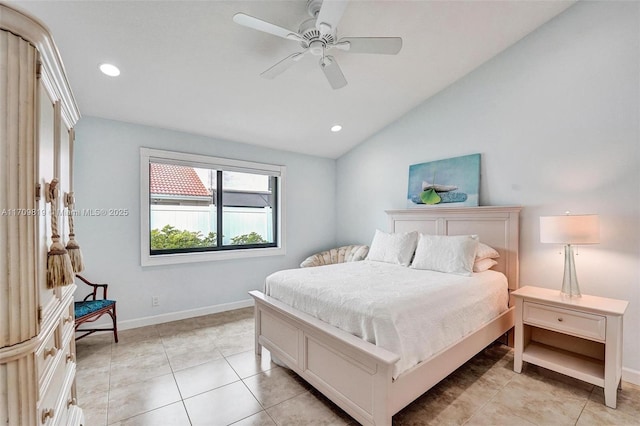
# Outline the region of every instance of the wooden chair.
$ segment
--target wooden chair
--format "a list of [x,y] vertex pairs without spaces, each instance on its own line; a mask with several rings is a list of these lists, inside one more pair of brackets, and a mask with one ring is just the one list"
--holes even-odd
[[[74,340],[78,340],[91,334],[98,331],[113,331],[115,342],[118,343],[116,311],[116,301],[107,299],[107,290],[108,284],[96,284],[79,275],[75,275],[81,281],[94,288],[92,293],[88,294],[83,300],[74,304],[75,318],[75,329],[76,333],[84,333]],[[98,328],[78,329],[81,324],[93,322],[97,320],[105,314],[107,314],[112,318],[113,328]],[[97,299],[98,288],[102,288],[102,299]]]

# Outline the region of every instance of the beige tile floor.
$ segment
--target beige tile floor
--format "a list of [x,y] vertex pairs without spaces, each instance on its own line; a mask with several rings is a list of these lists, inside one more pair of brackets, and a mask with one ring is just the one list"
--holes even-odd
[[[348,425],[356,422],[294,374],[270,362],[267,351],[260,360],[253,352],[254,325],[252,308],[228,312],[120,332],[120,344],[112,343],[112,334],[93,335],[77,342],[78,371],[77,376],[78,400],[85,413],[87,426],[118,425],[180,426],[185,425]],[[532,366],[526,366],[522,374],[513,373],[513,353],[509,348],[498,345],[486,349],[392,418],[394,425],[640,425],[640,387],[625,383],[618,395],[618,408],[614,410],[603,406],[603,392],[600,388]]]

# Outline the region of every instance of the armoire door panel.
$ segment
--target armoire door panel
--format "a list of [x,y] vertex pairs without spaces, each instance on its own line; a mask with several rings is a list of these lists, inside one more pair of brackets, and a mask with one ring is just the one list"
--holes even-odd
[[39,251],[38,262],[38,273],[39,303],[41,311],[41,319],[50,317],[58,302],[55,291],[47,288],[46,278],[47,262],[47,255],[51,240],[51,205],[47,202],[47,198],[45,193],[47,185],[52,181],[55,175],[55,117],[54,105],[43,83],[39,79],[38,104],[38,181],[42,189],[38,208],[41,218],[38,224],[37,250]]
[[65,194],[71,193],[70,158],[70,132],[61,117],[59,123],[59,136],[57,140],[57,149],[58,169],[56,175],[59,181],[60,194],[59,203],[59,210],[61,215],[59,218],[59,228],[61,237],[61,241],[65,246],[69,239],[69,227],[67,215],[71,213],[65,206]]

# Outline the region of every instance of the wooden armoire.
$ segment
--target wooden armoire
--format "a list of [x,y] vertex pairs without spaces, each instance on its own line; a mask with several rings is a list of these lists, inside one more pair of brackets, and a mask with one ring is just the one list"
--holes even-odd
[[46,190],[54,178],[60,182],[57,203],[60,236],[64,245],[68,237],[67,210],[63,201],[72,190],[72,159],[74,132],[73,128],[80,116],[67,79],[59,53],[47,28],[37,20],[6,5],[0,3],[0,423],[4,425],[78,425],[83,423],[83,413],[77,402],[75,384],[76,369],[73,298],[75,284],[48,289],[46,281],[47,255],[52,236],[51,223],[52,203],[47,202]]

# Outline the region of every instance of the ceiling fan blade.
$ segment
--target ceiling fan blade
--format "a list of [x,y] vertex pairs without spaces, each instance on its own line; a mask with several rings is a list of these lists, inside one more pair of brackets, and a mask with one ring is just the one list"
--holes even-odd
[[295,53],[289,56],[277,63],[273,66],[262,73],[260,75],[265,78],[269,79],[273,79],[277,76],[285,71],[302,58],[307,51]]
[[383,54],[394,55],[399,53],[402,47],[402,38],[398,37],[349,37],[340,39],[333,47],[353,53],[378,54]]
[[333,56],[326,56],[320,60],[320,65],[329,83],[333,89],[339,89],[347,85],[347,82],[341,70]]
[[233,17],[233,21],[238,24],[260,31],[284,38],[296,41],[303,41],[303,38],[295,32],[287,29],[243,13],[236,13]]
[[348,1],[342,0],[323,0],[322,5],[317,17],[316,24],[316,28],[323,34],[327,34],[334,33],[337,26],[348,4]]

